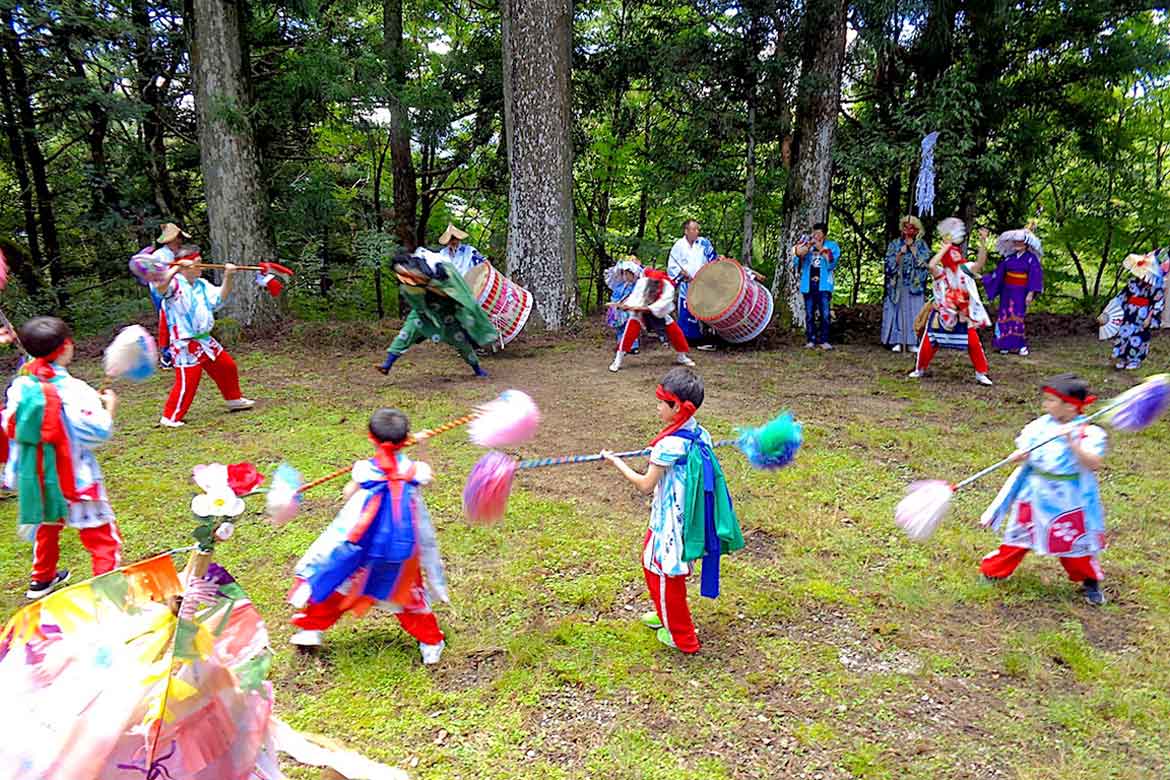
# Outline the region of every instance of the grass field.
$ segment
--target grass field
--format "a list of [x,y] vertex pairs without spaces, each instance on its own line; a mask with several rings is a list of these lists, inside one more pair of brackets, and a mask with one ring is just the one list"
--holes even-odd
[[[450,433],[415,453],[435,466],[439,480],[427,493],[450,579],[452,602],[438,611],[449,645],[438,669],[423,668],[416,646],[388,614],[341,623],[318,656],[300,656],[288,646],[290,608],[283,602],[295,560],[338,509],[340,483],[316,491],[296,521],[279,531],[261,521],[257,499],[218,556],[258,603],[271,631],[278,712],[296,727],[325,734],[421,778],[772,778],[1141,780],[1170,777],[1170,513],[1166,508],[1170,432],[1163,422],[1141,435],[1113,435],[1101,483],[1111,531],[1103,609],[1086,606],[1055,560],[1029,558],[1013,579],[994,587],[978,582],[978,560],[998,542],[975,521],[1007,473],[988,478],[957,498],[950,519],[926,545],[909,544],[892,523],[893,508],[909,481],[927,477],[956,479],[1007,454],[1020,427],[1039,414],[1037,383],[1058,370],[1080,370],[1103,398],[1136,381],[1108,369],[1107,348],[1082,337],[1037,342],[1030,358],[991,355],[994,388],[975,386],[964,354],[944,352],[927,380],[909,381],[910,358],[860,344],[825,353],[792,348],[695,353],[708,395],[698,417],[717,439],[787,407],[806,424],[806,443],[795,465],[778,473],[754,473],[733,450],[721,453],[748,546],[724,562],[723,596],[714,602],[691,595],[703,652],[687,658],[660,645],[635,619],[648,606],[637,556],[649,505],[606,463],[521,474],[505,522],[493,527],[470,526],[460,515],[461,484],[479,454],[462,433]],[[101,455],[130,560],[189,543],[192,465],[251,460],[264,471],[286,458],[311,478],[368,454],[363,426],[376,405],[400,406],[417,429],[441,422],[511,386],[531,392],[546,417],[538,437],[517,452],[529,456],[640,447],[656,430],[653,388],[670,363],[667,350],[646,349],[617,374],[607,372],[611,342],[599,335],[571,341],[522,343],[485,362],[492,379],[478,382],[447,347],[418,346],[385,379],[370,368],[391,331],[379,326],[299,325],[276,347],[236,350],[246,394],[259,402],[252,412],[227,415],[210,381],[201,391],[184,429],[155,428],[170,376],[123,388],[117,434]],[[7,618],[23,601],[30,551],[10,533],[0,536],[0,607]],[[84,574],[89,564],[74,535],[65,536],[65,564]],[[1147,365],[1152,372],[1166,365],[1164,338]],[[98,364],[89,358],[74,373],[96,380]],[[15,500],[0,508],[4,525],[14,525]]]

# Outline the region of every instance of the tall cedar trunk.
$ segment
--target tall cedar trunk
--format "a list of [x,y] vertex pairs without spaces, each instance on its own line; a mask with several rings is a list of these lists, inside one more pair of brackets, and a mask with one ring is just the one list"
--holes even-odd
[[43,261],[47,265],[52,286],[59,308],[68,308],[69,300],[64,286],[65,275],[56,224],[53,197],[48,183],[47,166],[37,138],[37,128],[27,74],[24,68],[20,44],[11,10],[4,10],[2,16],[4,25],[3,36],[3,45],[11,72],[11,85],[15,106],[21,129],[21,138],[34,192],[36,196],[36,208],[44,254]]
[[409,251],[414,251],[420,240],[415,231],[415,222],[418,196],[415,170],[412,157],[410,120],[402,98],[406,81],[407,63],[403,42],[403,21],[402,0],[386,0],[383,4],[383,56],[387,70],[388,106],[390,117],[390,149],[393,184],[393,208],[395,224],[394,229],[400,243]]
[[570,83],[572,6],[570,0],[502,0],[504,98],[510,175],[507,274],[532,291],[535,301],[534,314],[547,330],[560,330],[578,318],[572,188],[572,148],[570,130]]
[[740,258],[744,264],[751,266],[753,258],[753,222],[755,179],[756,160],[755,145],[755,125],[756,111],[754,93],[748,96],[748,127],[746,165],[746,177],[744,193],[743,240]]
[[[371,132],[370,137],[371,154],[374,159],[375,165],[373,184],[373,212],[376,230],[380,235],[384,228],[384,221],[381,204],[381,187],[386,155],[389,148],[389,142],[385,145],[378,143],[379,149],[375,149],[374,135]],[[382,284],[382,261],[380,255],[373,270],[377,314],[379,319],[385,318],[384,302]]]
[[[189,7],[193,14],[191,53],[201,159],[211,240],[211,257],[217,262],[248,264],[277,259],[267,219],[267,204],[251,122],[247,78],[248,62],[244,59],[243,32],[247,10],[243,0],[193,0]],[[251,281],[247,273],[240,272],[223,311],[255,335],[265,333],[275,324],[280,310],[275,300]]]
[[27,257],[23,252],[13,253],[5,250],[13,271],[17,274],[28,293],[34,296],[40,292],[42,283],[38,272],[43,263],[33,201],[32,186],[25,157],[22,137],[19,131],[19,124],[8,76],[7,58],[4,54],[4,48],[0,45],[0,99],[2,103],[5,134],[20,192],[20,197],[29,250]]
[[846,3],[842,0],[810,0],[806,7],[801,48],[803,55],[797,98],[797,118],[791,153],[793,162],[784,194],[781,240],[778,252],[777,270],[772,286],[774,297],[784,294],[795,325],[804,325],[804,308],[799,289],[799,277],[791,258],[792,248],[800,234],[809,230],[814,222],[827,220],[832,173],[832,152],[841,87],[841,72],[844,58],[846,25]]
[[131,0],[131,18],[134,28],[134,49],[136,64],[135,89],[146,110],[141,120],[142,148],[146,163],[146,173],[151,186],[157,212],[173,221],[182,221],[183,207],[172,185],[166,158],[165,129],[162,118],[163,96],[158,81],[162,73],[162,60],[154,46],[151,34],[151,24],[147,0]]

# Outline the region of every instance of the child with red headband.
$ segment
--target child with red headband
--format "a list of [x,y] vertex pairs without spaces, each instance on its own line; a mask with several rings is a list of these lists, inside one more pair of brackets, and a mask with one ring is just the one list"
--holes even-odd
[[295,567],[297,580],[289,599],[298,610],[291,622],[301,630],[291,638],[292,644],[303,647],[320,646],[322,632],[335,624],[346,612],[359,616],[376,604],[391,610],[405,630],[419,641],[423,664],[437,664],[445,645],[444,636],[430,607],[428,596],[447,602],[446,584],[432,522],[418,487],[431,483],[434,474],[427,463],[411,461],[401,449],[409,442],[409,421],[400,411],[383,408],[373,414],[368,424],[369,437],[376,449],[374,457],[356,462],[344,491],[347,501],[332,523],[311,546]]
[[[1104,513],[1095,474],[1102,464],[1106,446],[1106,434],[1100,427],[1087,424],[1082,410],[1094,401],[1085,381],[1073,374],[1060,374],[1044,383],[1041,405],[1045,414],[1028,424],[1017,437],[1015,461],[1020,463],[981,518],[983,524],[997,531],[1004,525],[1002,545],[983,559],[980,569],[985,580],[1000,580],[1010,576],[1029,551],[1058,557],[1071,580],[1082,583],[1083,596],[1090,605],[1102,605],[1105,600],[1099,584],[1103,574],[1096,557],[1104,547]],[[1035,446],[1056,436],[1053,441]]]
[[695,560],[702,559],[701,595],[712,599],[719,595],[719,556],[743,547],[744,542],[720,466],[714,454],[710,435],[693,417],[704,398],[704,383],[690,368],[678,367],[668,372],[656,390],[658,416],[667,426],[650,442],[649,468],[641,475],[607,449],[601,452],[641,493],[654,493],[648,530],[643,543],[642,563],[648,590],[656,611],[643,614],[642,623],[656,631],[658,641],[689,654],[700,649],[687,602],[686,581]]
[[26,597],[38,600],[69,579],[68,569],[58,570],[60,534],[65,525],[79,530],[81,542],[90,553],[94,577],[115,569],[120,562],[121,540],[93,449],[111,438],[117,398],[111,389],[99,393],[83,381],[71,376],[66,367],[73,361],[74,349],[71,331],[66,323],[55,317],[34,317],[19,329],[19,341],[31,356],[7,391],[7,401],[2,420],[5,432],[11,441],[11,451],[3,481],[19,494],[19,533],[34,542],[32,577]]

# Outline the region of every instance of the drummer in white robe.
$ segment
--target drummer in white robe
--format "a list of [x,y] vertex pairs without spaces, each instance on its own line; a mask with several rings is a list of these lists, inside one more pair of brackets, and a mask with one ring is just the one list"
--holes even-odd
[[486,261],[485,257],[478,252],[472,245],[461,243],[468,238],[468,234],[449,223],[439,240],[442,247],[438,253],[444,260],[453,264],[458,270],[460,274],[465,276],[471,268]]
[[[678,292],[678,323],[688,341],[695,342],[701,339],[708,330],[690,312],[686,306],[686,301],[689,283],[705,264],[718,259],[712,241],[700,235],[700,225],[695,219],[687,219],[683,224],[683,236],[675,242],[671,250],[668,261],[667,272],[676,285]],[[703,350],[715,350],[715,345],[708,343],[697,347]]]

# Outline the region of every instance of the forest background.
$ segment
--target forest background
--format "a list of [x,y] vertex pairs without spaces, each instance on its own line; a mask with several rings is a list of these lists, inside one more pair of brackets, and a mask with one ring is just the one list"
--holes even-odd
[[[166,220],[182,223],[204,246],[205,260],[280,260],[299,272],[286,299],[298,318],[360,319],[396,315],[394,284],[382,271],[397,248],[431,244],[449,221],[472,233],[469,241],[545,299],[558,284],[565,300],[540,316],[554,330],[596,310],[607,297],[602,271],[627,252],[661,267],[685,217],[698,219],[720,253],[743,258],[770,278],[795,233],[826,214],[843,251],[837,305],[880,300],[884,249],[913,203],[922,136],[939,129],[934,219],[954,214],[998,232],[1034,221],[1045,245],[1048,310],[1090,312],[1118,288],[1124,255],[1170,242],[1170,24],[1159,3],[956,0],[748,0],[744,2],[475,0],[238,0],[37,0],[0,3],[0,99],[5,133],[0,152],[0,243],[12,270],[4,307],[15,320],[49,309],[65,315],[83,331],[98,331],[150,311],[125,262]],[[231,230],[208,220],[226,190],[255,213]],[[564,126],[520,144],[526,120],[556,113],[565,106]],[[538,196],[553,216],[523,221],[533,209],[516,192],[559,186],[564,198]],[[521,257],[547,245],[557,262],[526,269],[508,250]],[[223,168],[222,153],[243,148],[248,165]],[[521,66],[536,60],[549,76],[524,79]],[[563,221],[563,232],[540,230],[549,219]]]

